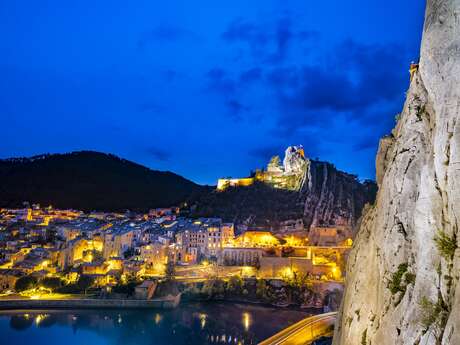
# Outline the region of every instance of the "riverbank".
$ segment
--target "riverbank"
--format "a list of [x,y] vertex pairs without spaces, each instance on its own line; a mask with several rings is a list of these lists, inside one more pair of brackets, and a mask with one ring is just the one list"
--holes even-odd
[[175,296],[170,296],[148,300],[122,299],[97,299],[83,298],[61,299],[4,299],[0,300],[0,310],[29,309],[118,309],[122,308],[145,309],[172,309],[177,307],[180,302],[180,295]]

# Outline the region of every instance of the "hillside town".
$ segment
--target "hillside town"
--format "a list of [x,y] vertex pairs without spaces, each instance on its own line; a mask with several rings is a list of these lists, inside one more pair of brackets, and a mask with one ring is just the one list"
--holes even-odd
[[201,283],[217,277],[226,281],[233,277],[284,281],[302,277],[306,280],[341,283],[347,254],[352,244],[350,229],[333,227],[316,227],[305,231],[301,221],[285,222],[282,228],[275,233],[258,229],[250,229],[223,222],[220,218],[204,218],[192,219],[182,216],[179,207],[152,209],[147,214],[94,212],[86,213],[74,210],[60,210],[33,205],[22,209],[0,209],[0,289],[4,296],[17,295],[21,298],[51,298],[53,291],[77,293],[79,287],[98,291],[99,297],[131,282],[135,282],[136,297],[143,299],[153,298],[151,286],[174,271],[174,280],[188,284]]

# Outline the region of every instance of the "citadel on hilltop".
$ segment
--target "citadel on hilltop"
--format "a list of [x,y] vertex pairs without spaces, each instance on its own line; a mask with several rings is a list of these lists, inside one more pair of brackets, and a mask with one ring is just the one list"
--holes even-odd
[[266,168],[262,170],[258,169],[251,177],[239,178],[222,178],[218,180],[217,187],[217,191],[223,191],[230,187],[240,187],[249,186],[258,181],[268,184],[276,188],[291,190],[300,190],[303,185],[308,168],[310,164],[310,160],[305,155],[302,144],[298,146],[289,146],[286,150],[282,165],[279,155],[272,157]]

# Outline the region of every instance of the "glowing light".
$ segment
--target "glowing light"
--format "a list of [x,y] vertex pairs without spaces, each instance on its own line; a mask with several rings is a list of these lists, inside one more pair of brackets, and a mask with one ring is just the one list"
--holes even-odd
[[199,314],[200,322],[201,329],[205,329],[204,328],[206,324],[207,315],[205,314]]
[[245,329],[245,331],[248,331],[250,327],[251,323],[251,318],[249,313],[245,312],[243,314],[243,325]]
[[286,278],[292,278],[294,275],[292,269],[289,267],[288,267],[284,269],[282,273],[282,276]]
[[35,321],[36,325],[38,325],[49,315],[43,314],[38,314],[35,319]]
[[255,275],[254,268],[250,266],[244,266],[242,269],[242,275],[244,276],[248,276]]
[[161,314],[157,313],[156,312],[154,319],[155,324],[157,325],[162,321],[163,317]]

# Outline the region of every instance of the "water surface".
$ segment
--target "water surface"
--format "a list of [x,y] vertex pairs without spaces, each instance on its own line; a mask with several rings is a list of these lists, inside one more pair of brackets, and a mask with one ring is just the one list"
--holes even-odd
[[250,305],[219,303],[191,303],[172,310],[37,310],[6,311],[0,312],[0,344],[31,345],[156,345],[203,344],[255,344],[284,328],[308,316],[307,312]]

